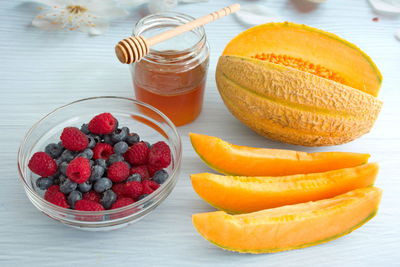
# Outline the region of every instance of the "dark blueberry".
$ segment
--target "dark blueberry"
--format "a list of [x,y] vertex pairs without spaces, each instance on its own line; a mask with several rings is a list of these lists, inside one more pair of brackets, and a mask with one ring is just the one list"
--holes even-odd
[[111,135],[104,135],[103,140],[103,142],[109,144],[113,145],[114,143],[112,140]]
[[36,180],[36,186],[41,189],[43,190],[47,190],[50,186],[52,186],[54,182],[52,178],[45,178],[41,177]]
[[63,161],[67,161],[68,162],[75,158],[76,153],[72,151],[68,150],[63,150],[65,151],[61,154],[61,158]]
[[90,136],[94,138],[95,142],[97,143],[101,142],[102,138],[98,135],[93,134],[89,134]]
[[78,184],[78,188],[80,192],[85,193],[91,190],[92,186],[93,185],[89,182],[87,181],[84,183]]
[[128,182],[132,181],[136,181],[141,182],[142,178],[141,180],[141,175],[136,173],[131,175],[127,178],[126,182],[127,181]]
[[91,149],[95,147],[96,143],[97,143],[94,137],[89,135],[87,135],[87,137],[89,141],[88,148],[92,148]]
[[59,158],[55,160],[58,167],[63,161],[61,158],[62,157]]
[[76,191],[73,191],[69,194],[67,199],[69,204],[72,208],[74,208],[75,202],[82,199],[82,193],[78,191],[74,190]]
[[80,129],[84,134],[89,134],[90,132],[88,128],[88,124],[84,123],[84,125],[83,123]]
[[117,197],[117,196],[112,190],[108,190],[104,192],[102,197],[101,199],[101,203],[105,209],[107,209],[111,208],[112,204],[116,201]]
[[128,135],[125,141],[130,145],[134,145],[132,144],[136,143],[140,141],[140,139],[139,135],[135,133],[132,133]]
[[60,191],[65,194],[68,194],[73,191],[77,189],[78,184],[74,182],[69,179],[66,179],[65,181],[60,184]]
[[61,145],[54,143],[49,143],[45,148],[45,152],[53,158],[58,158],[62,153],[64,149]]
[[121,142],[116,143],[113,148],[114,148],[114,153],[119,154],[123,154],[127,151],[129,147],[127,143],[123,141],[119,141]]
[[163,184],[168,178],[169,177],[168,173],[164,170],[160,170],[156,172],[155,172],[154,176],[153,174],[152,180],[159,184]]
[[63,162],[59,165],[59,169],[61,173],[61,174],[66,175],[67,165],[68,167],[68,162],[65,161]]
[[124,141],[128,135],[129,131],[130,130],[126,127],[122,127],[121,129],[117,129],[112,135],[111,133],[111,140],[115,143],[122,141]]
[[94,161],[92,160],[89,161],[91,167],[94,165]]
[[141,194],[143,195],[139,196],[137,200],[139,201],[140,200],[148,196],[150,194]]
[[86,149],[80,153],[75,156],[78,157],[83,157],[89,159],[91,159],[93,156],[93,151],[90,149],[88,148]]
[[107,165],[109,166],[116,162],[123,161],[124,161],[124,157],[120,155],[116,154],[112,154],[107,161]]
[[66,176],[65,176],[61,174],[62,175],[57,176],[59,177],[53,178],[53,182],[55,185],[59,185],[61,184],[67,179]]
[[106,160],[104,159],[96,159],[95,161],[95,165],[101,166],[101,167],[105,168],[107,167],[106,162]]
[[101,178],[95,182],[93,187],[96,192],[101,193],[111,188],[112,186],[112,182],[109,178],[105,177],[104,177],[102,178]]
[[103,177],[105,170],[106,169],[99,165],[96,165],[91,168],[91,175],[89,179],[90,182],[94,182]]

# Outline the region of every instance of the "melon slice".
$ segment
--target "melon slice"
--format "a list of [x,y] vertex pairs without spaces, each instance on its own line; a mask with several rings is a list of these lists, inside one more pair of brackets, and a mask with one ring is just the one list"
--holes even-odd
[[288,150],[260,148],[256,148],[234,145],[215,137],[193,133],[189,134],[194,149],[205,163],[212,168],[219,172],[230,175],[255,176],[277,176],[313,173],[358,166],[367,162],[370,155],[368,154],[341,152],[324,152],[310,153]]
[[376,214],[381,196],[381,189],[373,187],[354,190],[333,198],[287,206],[252,213],[237,215],[230,215],[222,211],[194,214],[192,220],[195,227],[204,238],[223,249],[245,253],[270,253],[306,247],[327,242],[347,234],[366,223]]
[[233,213],[237,213],[252,212],[287,205],[329,198],[359,188],[370,186],[375,182],[379,167],[377,163],[370,163],[355,167],[336,170],[319,173],[293,175],[289,176],[271,177],[223,176],[209,173],[191,174],[191,179],[193,187],[197,194],[214,207]]

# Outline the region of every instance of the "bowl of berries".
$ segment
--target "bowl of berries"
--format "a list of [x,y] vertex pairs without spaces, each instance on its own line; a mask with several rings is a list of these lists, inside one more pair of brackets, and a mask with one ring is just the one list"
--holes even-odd
[[172,122],[162,113],[153,107],[133,99],[119,97],[105,96],[79,100],[56,109],[37,122],[27,133],[18,151],[18,169],[26,194],[35,207],[48,216],[66,225],[86,230],[110,230],[119,228],[139,220],[152,211],[170,194],[178,179],[182,152],[180,136]]

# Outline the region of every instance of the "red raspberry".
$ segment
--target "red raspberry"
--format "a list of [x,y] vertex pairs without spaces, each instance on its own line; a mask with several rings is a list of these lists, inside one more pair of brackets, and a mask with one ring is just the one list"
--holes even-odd
[[44,199],[48,201],[53,204],[57,205],[64,208],[69,208],[65,195],[61,192],[59,190],[59,186],[55,185],[49,187],[44,196]]
[[169,147],[165,142],[161,141],[152,145],[150,149],[148,161],[149,164],[155,167],[161,168],[165,168],[168,167],[171,162],[171,152]]
[[97,143],[95,147],[93,149],[93,159],[103,159],[107,160],[114,152],[113,148],[110,144],[104,143]]
[[117,120],[109,113],[103,113],[96,116],[89,122],[88,127],[89,131],[95,134],[109,134],[113,132],[116,129],[117,125]]
[[150,194],[154,192],[154,191],[160,187],[161,186],[157,183],[151,180],[145,180],[141,182],[143,187],[142,195],[143,194]]
[[112,186],[112,191],[114,191],[114,192],[117,196],[119,198],[123,197],[125,188],[125,184],[121,183],[117,183]]
[[146,165],[139,165],[141,166],[134,167],[130,169],[130,175],[135,174],[140,174],[142,179],[149,179],[150,177],[149,172]]
[[141,195],[143,194],[143,186],[140,182],[134,181],[130,181],[132,182],[127,182],[125,185],[124,192],[124,196],[129,197],[133,198],[131,199],[136,199]]
[[112,204],[111,209],[115,209],[125,206],[129,205],[135,202],[132,198],[126,197],[122,198],[120,198],[115,202]]
[[107,177],[113,181],[114,182],[121,182],[128,178],[130,172],[128,164],[124,162],[116,162],[109,166],[109,167],[107,171]]
[[86,182],[89,178],[91,174],[91,170],[90,163],[88,159],[83,157],[79,157],[74,159],[68,164],[66,172],[68,178],[73,181],[79,184]]
[[29,169],[36,174],[37,174],[43,177],[47,177],[52,175],[56,173],[57,169],[57,165],[56,163],[47,153],[43,152],[38,152],[34,153],[30,160],[28,164]]
[[149,177],[153,177],[153,176],[155,173],[156,172],[159,170],[164,169],[157,166],[149,165],[147,165],[148,173],[149,173]]
[[75,127],[65,127],[60,137],[63,146],[67,149],[73,151],[81,151],[85,149],[88,145],[88,139],[86,135],[77,128]]
[[136,142],[138,143],[133,144],[124,155],[126,161],[133,165],[139,165],[146,164],[148,159],[149,149],[146,144],[147,143],[141,142]]
[[75,203],[75,210],[88,211],[100,211],[104,210],[104,207],[100,204],[96,202],[84,199],[80,200]]
[[101,196],[100,195],[100,194],[92,190],[83,194],[83,199],[88,200],[95,202],[100,203]]

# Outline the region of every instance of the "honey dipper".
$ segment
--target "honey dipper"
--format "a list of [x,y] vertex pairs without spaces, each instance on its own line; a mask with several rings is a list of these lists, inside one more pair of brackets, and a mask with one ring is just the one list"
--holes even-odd
[[115,46],[115,50],[117,57],[121,63],[130,64],[140,60],[142,58],[149,53],[150,47],[156,44],[203,25],[226,16],[239,10],[240,8],[240,4],[233,4],[222,9],[214,12],[182,25],[162,33],[149,38],[145,38],[142,36],[133,36],[126,38],[122,40]]

